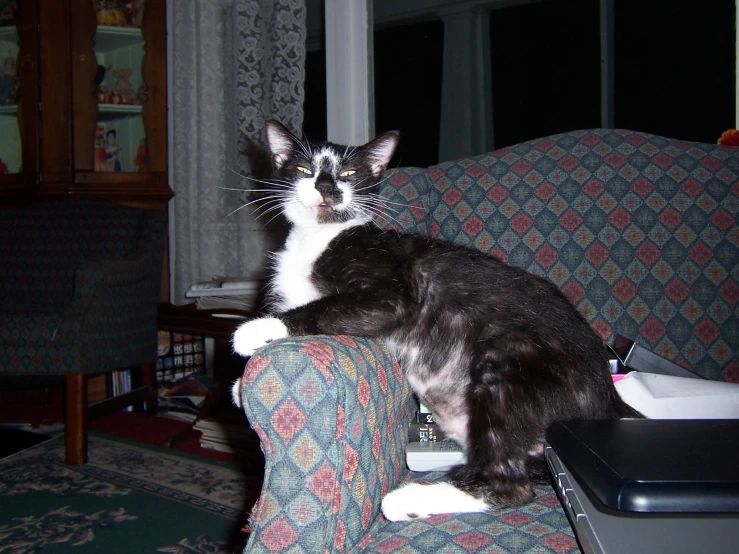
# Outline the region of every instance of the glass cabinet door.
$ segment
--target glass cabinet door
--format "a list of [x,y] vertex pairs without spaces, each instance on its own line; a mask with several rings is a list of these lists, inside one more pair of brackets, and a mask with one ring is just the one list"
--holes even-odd
[[0,174],[16,174],[22,172],[22,153],[20,125],[17,117],[19,89],[18,77],[16,69],[19,50],[19,38],[14,20],[10,20],[9,24],[0,27],[0,138]]
[[0,146],[0,174],[7,173],[22,173],[23,166],[20,125],[18,121],[18,76],[15,69],[18,56],[18,31],[14,23],[0,28],[0,61],[2,65],[0,69],[0,136],[3,137]]
[[[94,37],[97,71],[95,79],[98,115],[94,138],[93,167],[94,172],[148,172],[148,150],[142,114],[144,104],[148,97],[147,86],[143,79],[141,70],[145,46],[138,17],[130,18],[121,11],[97,12],[98,27]],[[108,13],[120,14],[120,20]]]
[[15,183],[36,182],[38,141],[37,134],[38,115],[37,110],[37,37],[36,6],[34,2],[20,2],[16,0],[0,0],[0,186]]
[[104,183],[133,192],[137,187],[150,192],[167,189],[166,182],[159,182],[163,178],[152,174],[166,171],[166,47],[165,0],[73,0],[72,19],[78,27],[72,35],[74,139],[74,181],[81,184]]
[[172,196],[167,180],[166,15],[166,0],[0,0],[0,196],[33,193],[43,195],[84,194],[106,196],[122,201],[162,204]]

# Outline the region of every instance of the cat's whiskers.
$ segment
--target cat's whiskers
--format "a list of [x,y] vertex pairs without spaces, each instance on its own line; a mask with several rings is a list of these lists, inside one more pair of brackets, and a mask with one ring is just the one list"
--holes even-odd
[[344,154],[342,157],[342,159],[345,163],[351,161],[351,160],[356,153],[356,147],[352,147],[348,145],[347,145],[345,149]]
[[391,211],[398,215],[399,211],[392,208],[373,198],[362,197],[359,199],[355,199],[355,209],[371,219],[380,218],[386,223],[393,221],[397,222],[396,218],[385,212]]
[[[358,192],[376,187],[378,190],[384,183],[390,179],[390,175],[385,174],[383,178],[378,181],[367,186],[355,190],[355,192]],[[358,185],[365,181],[366,178],[356,183]]]
[[256,217],[256,219],[259,219],[270,214],[270,213],[274,213],[273,217],[271,217],[268,221],[264,223],[265,226],[269,225],[273,220],[280,216],[282,212],[281,207],[277,206],[278,207],[273,207],[260,213]]
[[363,209],[364,215],[370,219],[378,222],[382,225],[386,225],[392,222],[397,222],[397,220],[385,213],[380,210],[369,210]]
[[295,153],[300,154],[309,160],[312,160],[312,155],[310,150],[305,147],[302,143],[297,143],[300,147],[300,151],[297,150],[293,148],[292,151]]
[[257,203],[261,204],[255,208],[252,212],[253,213],[260,209],[264,205],[274,204],[273,208],[274,207],[279,208],[284,202],[287,198],[284,196],[275,195],[275,196],[260,198],[253,200],[243,204],[225,216],[229,217],[242,209]]
[[303,141],[298,141],[301,146],[305,151],[306,147],[310,158],[312,159],[313,155],[312,146],[311,148],[310,142],[305,134],[304,130],[300,130],[303,136]]
[[283,179],[273,178],[261,179],[248,175],[240,173],[233,168],[229,167],[229,170],[240,178],[269,185],[284,186],[288,187],[293,185],[288,181]]
[[[281,189],[248,189],[248,192],[271,193],[286,194],[290,191],[287,189],[279,190]],[[216,187],[223,190],[242,192],[246,192],[246,189],[236,188],[220,187]]]
[[373,182],[365,187],[356,188],[371,177],[365,177],[365,178],[353,184],[352,187],[355,192],[360,192],[369,189],[373,188],[378,187],[386,180],[384,179],[377,182]]
[[425,212],[424,208],[420,206],[415,206],[411,204],[397,202],[391,201],[385,197],[378,194],[372,194],[371,196],[375,197],[377,200],[382,202],[387,205],[393,205],[402,207],[407,208],[413,210],[420,210],[421,212]]
[[[292,188],[293,184],[286,181],[282,182],[278,181],[273,181],[244,177],[246,179],[255,183],[260,183],[258,184],[270,186],[275,188],[288,189]],[[254,190],[253,188],[248,190]]]

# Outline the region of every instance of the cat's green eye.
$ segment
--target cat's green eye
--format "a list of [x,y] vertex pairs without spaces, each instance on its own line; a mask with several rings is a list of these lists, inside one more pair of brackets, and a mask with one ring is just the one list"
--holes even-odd
[[351,176],[355,174],[356,172],[356,170],[350,169],[352,170],[347,170],[341,173],[340,176],[345,177]]
[[310,174],[308,175],[312,175],[312,171],[306,168],[301,166],[297,166],[297,170],[303,173]]

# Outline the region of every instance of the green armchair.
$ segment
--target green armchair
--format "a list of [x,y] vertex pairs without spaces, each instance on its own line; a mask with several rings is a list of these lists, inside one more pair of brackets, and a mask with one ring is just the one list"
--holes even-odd
[[154,400],[153,366],[157,353],[157,308],[161,293],[161,279],[167,216],[163,211],[129,207],[91,198],[68,198],[6,208],[0,211],[0,333],[0,385],[52,378],[66,381],[66,417],[65,421],[66,459],[69,464],[85,463],[87,447],[87,379],[90,375],[143,364],[145,386],[116,401],[119,407],[146,400],[152,409]]

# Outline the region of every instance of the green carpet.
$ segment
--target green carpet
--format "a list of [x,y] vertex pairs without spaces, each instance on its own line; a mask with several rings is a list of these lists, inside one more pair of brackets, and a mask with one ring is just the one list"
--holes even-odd
[[241,552],[246,538],[241,528],[261,483],[252,483],[237,466],[107,436],[89,434],[89,462],[81,466],[67,466],[64,462],[64,443],[62,436],[0,461],[0,552],[19,554],[42,552],[85,554],[89,552],[132,553],[163,552],[185,554]]

